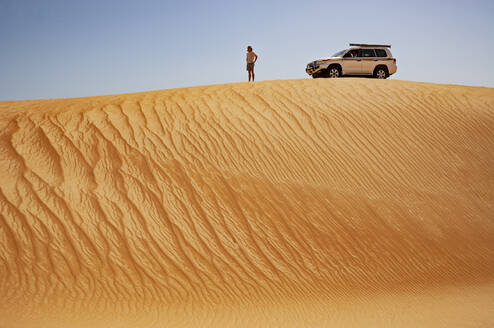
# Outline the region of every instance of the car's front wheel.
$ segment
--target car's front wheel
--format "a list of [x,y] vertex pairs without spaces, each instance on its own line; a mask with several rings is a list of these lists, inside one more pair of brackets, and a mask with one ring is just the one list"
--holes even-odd
[[339,68],[335,66],[328,68],[327,72],[327,76],[330,78],[336,78],[340,77],[341,73]]

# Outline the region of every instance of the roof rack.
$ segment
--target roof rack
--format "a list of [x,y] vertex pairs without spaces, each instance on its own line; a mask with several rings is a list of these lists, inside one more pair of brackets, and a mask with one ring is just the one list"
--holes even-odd
[[348,45],[352,46],[363,47],[382,47],[391,48],[391,45],[386,45],[370,44],[363,44],[351,43]]

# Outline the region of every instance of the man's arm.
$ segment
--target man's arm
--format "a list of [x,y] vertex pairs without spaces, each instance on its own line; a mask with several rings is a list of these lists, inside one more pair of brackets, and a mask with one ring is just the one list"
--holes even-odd
[[257,54],[255,54],[254,64],[256,62],[258,58]]

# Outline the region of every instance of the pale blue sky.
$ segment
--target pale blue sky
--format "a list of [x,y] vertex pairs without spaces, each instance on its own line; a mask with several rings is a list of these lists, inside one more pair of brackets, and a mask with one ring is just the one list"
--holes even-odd
[[304,70],[309,61],[327,56],[348,46],[348,42],[391,43],[393,55],[398,58],[398,72],[392,78],[397,79],[494,87],[494,1],[439,1],[435,0],[423,1],[327,1],[309,0],[305,1],[257,0],[250,1],[218,0],[202,1],[180,0],[169,1],[47,0],[0,0],[0,100],[12,100],[86,96],[123,93],[242,81],[247,79],[245,68],[245,47],[250,44],[259,56],[256,72],[256,80],[308,78]]

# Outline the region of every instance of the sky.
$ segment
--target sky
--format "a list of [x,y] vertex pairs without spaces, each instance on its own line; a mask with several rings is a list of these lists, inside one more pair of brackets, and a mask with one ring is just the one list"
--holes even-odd
[[391,52],[397,59],[398,70],[392,79],[494,87],[494,1],[466,0],[392,1],[270,0],[252,1],[220,0],[199,1],[185,0],[165,1],[91,0],[0,0],[0,100],[15,100],[77,97],[135,92],[244,81],[248,78],[245,66],[246,47],[251,44],[259,58],[255,68],[256,81],[267,80],[309,78],[305,71],[306,64],[313,60],[326,57],[348,47],[349,42],[392,44]]

